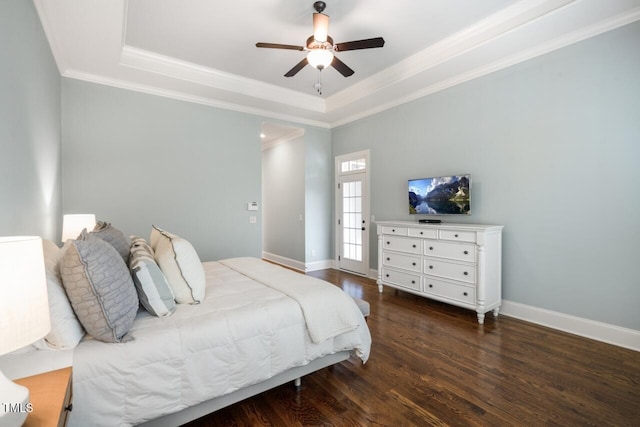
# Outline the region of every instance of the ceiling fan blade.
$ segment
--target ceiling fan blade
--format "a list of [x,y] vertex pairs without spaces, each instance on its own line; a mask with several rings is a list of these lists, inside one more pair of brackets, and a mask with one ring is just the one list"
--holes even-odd
[[348,77],[354,74],[354,70],[353,70],[335,56],[334,56],[330,66],[332,66],[341,74],[345,77]]
[[303,46],[290,45],[282,44],[268,43],[258,42],[257,44],[256,42],[256,47],[261,48],[266,48],[285,49],[301,51],[305,49]]
[[287,77],[291,77],[295,75],[303,68],[308,64],[307,58],[305,57],[304,59],[297,64],[283,76]]
[[328,34],[329,20],[329,16],[321,13],[313,13],[313,29],[314,39],[319,42],[323,43],[327,41]]
[[366,39],[362,40],[339,43],[335,45],[335,51],[344,51],[364,49],[375,48],[379,48],[384,46],[385,42],[382,37],[375,37],[377,38]]

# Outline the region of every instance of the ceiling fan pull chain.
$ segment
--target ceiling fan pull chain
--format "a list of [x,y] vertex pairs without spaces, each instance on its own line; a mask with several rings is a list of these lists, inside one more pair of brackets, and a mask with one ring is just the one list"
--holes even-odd
[[316,83],[315,82],[314,87],[320,96],[321,94],[322,96],[322,91],[321,74],[321,70],[318,70],[318,79]]

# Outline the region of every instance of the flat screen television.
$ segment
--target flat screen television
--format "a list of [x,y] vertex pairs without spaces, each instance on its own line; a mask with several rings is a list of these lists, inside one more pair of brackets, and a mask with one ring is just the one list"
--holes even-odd
[[438,215],[461,214],[470,215],[470,192],[471,182],[469,173],[463,175],[444,176],[416,179],[412,179],[408,181],[408,187],[409,209],[410,214]]

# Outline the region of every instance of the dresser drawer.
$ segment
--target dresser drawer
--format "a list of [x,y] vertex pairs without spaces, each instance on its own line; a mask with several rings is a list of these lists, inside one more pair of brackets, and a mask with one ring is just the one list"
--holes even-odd
[[427,277],[424,282],[424,287],[423,292],[434,295],[475,305],[475,289],[474,287],[451,283],[450,283]]
[[406,227],[385,226],[384,226],[382,228],[382,233],[385,234],[391,234],[396,235],[407,236],[408,234],[408,228]]
[[391,269],[383,268],[382,274],[382,278],[384,282],[419,291],[421,290],[421,280],[420,275],[407,273],[396,271]]
[[409,228],[408,231],[408,236],[426,238],[437,239],[438,234],[436,229],[425,229],[413,228]]
[[424,273],[430,275],[462,281],[469,283],[475,283],[476,279],[476,270],[475,265],[458,264],[449,262],[441,261],[434,259],[424,259]]
[[407,255],[396,253],[389,251],[385,251],[383,254],[383,265],[388,266],[409,270],[419,273],[421,272],[421,257]]
[[476,243],[476,233],[472,231],[459,231],[443,230],[439,230],[439,238],[443,240],[458,241],[463,242],[467,242]]
[[431,240],[425,240],[424,245],[424,255],[458,260],[470,262],[475,262],[476,246],[472,244],[468,244],[460,243],[462,244]]
[[421,239],[403,237],[395,236],[383,235],[383,250],[391,250],[405,252],[419,255],[422,251],[422,243]]

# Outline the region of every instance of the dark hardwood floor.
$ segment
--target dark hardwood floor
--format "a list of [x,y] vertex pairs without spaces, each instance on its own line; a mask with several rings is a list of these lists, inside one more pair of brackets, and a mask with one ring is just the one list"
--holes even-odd
[[379,295],[375,281],[335,270],[324,270],[310,274],[341,286],[347,293],[371,302],[371,314],[368,321],[373,341],[370,359],[365,365],[354,358],[304,377],[299,391],[291,384],[284,385],[187,424],[191,427],[235,426],[416,426],[437,425],[484,426],[530,426],[547,425],[570,426],[640,426],[640,353],[568,334],[508,317],[488,315],[484,325],[477,325],[476,313],[387,288]]

